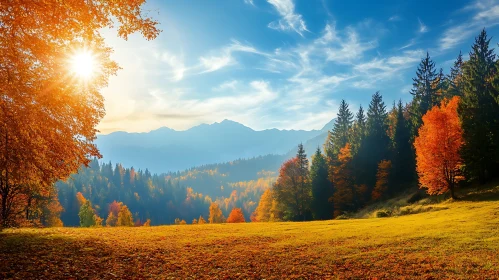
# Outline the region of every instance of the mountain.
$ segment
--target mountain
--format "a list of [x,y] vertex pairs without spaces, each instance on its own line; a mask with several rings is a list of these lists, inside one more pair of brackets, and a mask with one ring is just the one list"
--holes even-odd
[[304,143],[316,137],[322,138],[325,130],[284,130],[272,129],[256,131],[239,123],[229,120],[225,120],[219,123],[202,124],[184,131],[178,131],[165,127],[146,133],[138,133],[116,132],[105,135],[99,135],[95,142],[103,157],[103,161],[119,162],[125,166],[132,166],[137,169],[143,169],[147,168],[152,172],[159,173],[182,170],[195,166],[231,161],[236,159],[247,158],[270,154],[283,155],[294,149],[300,141]]

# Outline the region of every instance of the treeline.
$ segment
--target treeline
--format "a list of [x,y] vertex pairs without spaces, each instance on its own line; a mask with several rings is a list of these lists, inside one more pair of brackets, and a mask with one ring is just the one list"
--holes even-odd
[[[183,220],[190,222],[201,217],[208,221],[210,205],[215,202],[218,206],[226,218],[234,208],[239,208],[248,221],[255,209],[259,198],[264,191],[270,187],[275,180],[272,172],[261,171],[254,174],[253,178],[262,177],[255,180],[236,182],[230,182],[230,175],[226,173],[221,173],[216,169],[212,170],[207,168],[193,169],[184,172],[164,174],[152,174],[146,169],[145,171],[122,167],[120,164],[104,163],[100,164],[95,158],[87,167],[82,167],[77,174],[73,174],[68,180],[57,182],[57,187],[59,202],[64,209],[60,217],[65,226],[94,225],[104,225],[111,214],[117,219],[119,212],[117,205],[125,206],[132,215],[132,224],[140,225],[147,221],[152,224],[174,224],[176,219]],[[89,213],[86,222],[82,223],[81,215],[82,207]],[[194,187],[199,190],[204,190],[205,185],[209,195],[194,191]],[[117,223],[110,223],[111,227]]]
[[341,102],[337,118],[324,146],[325,154],[318,148],[309,164],[303,146],[299,145],[297,156],[283,163],[276,183],[262,195],[259,205],[254,215],[256,221],[301,220],[318,220],[342,217],[376,201],[384,199],[418,183],[431,194],[439,194],[450,191],[453,198],[455,187],[462,181],[477,181],[483,183],[497,176],[499,172],[499,63],[484,29],[476,39],[467,61],[459,54],[448,75],[444,75],[443,70],[437,71],[435,64],[428,53],[418,66],[411,93],[414,99],[405,105],[400,101],[388,111],[379,91],[375,92],[365,114],[362,105],[355,115],[344,100]]

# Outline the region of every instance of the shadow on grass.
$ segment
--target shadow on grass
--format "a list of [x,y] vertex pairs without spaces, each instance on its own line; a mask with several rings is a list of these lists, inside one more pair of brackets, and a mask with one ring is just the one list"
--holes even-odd
[[0,233],[0,279],[65,279],[74,278],[79,279],[83,278],[104,279],[116,278],[115,274],[108,272],[109,265],[112,258],[113,250],[108,246],[103,244],[94,238],[77,239],[70,237],[63,237],[51,234],[41,231],[38,233],[13,232],[4,232]]
[[499,201],[499,181],[495,181],[482,186],[474,186],[470,188],[463,189],[463,194],[458,197],[459,200],[464,201],[475,201],[473,202],[482,201]]

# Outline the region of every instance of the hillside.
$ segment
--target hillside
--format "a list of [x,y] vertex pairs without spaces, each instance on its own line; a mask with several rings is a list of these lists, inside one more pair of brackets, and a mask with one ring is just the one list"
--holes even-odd
[[46,275],[53,279],[80,278],[98,278],[102,279],[156,277],[172,278],[227,277],[244,279],[251,278],[279,279],[283,277],[292,279],[307,278],[406,278],[429,279],[435,278],[492,279],[499,277],[499,265],[497,258],[499,247],[499,233],[497,227],[499,223],[499,186],[482,191],[471,191],[459,201],[446,200],[432,205],[437,211],[387,218],[318,221],[314,222],[262,223],[199,225],[122,228],[92,228],[8,229],[0,234],[0,278],[29,279]]
[[219,123],[209,124],[203,124],[184,131],[178,131],[165,127],[146,133],[138,133],[116,132],[106,135],[99,135],[95,142],[103,157],[102,161],[119,162],[125,166],[132,166],[139,170],[147,168],[154,173],[159,173],[182,170],[196,166],[230,161],[241,158],[250,158],[270,154],[282,155],[294,149],[301,142],[305,142],[324,133],[323,130],[284,130],[272,129],[256,131],[239,123],[229,120],[225,120]]

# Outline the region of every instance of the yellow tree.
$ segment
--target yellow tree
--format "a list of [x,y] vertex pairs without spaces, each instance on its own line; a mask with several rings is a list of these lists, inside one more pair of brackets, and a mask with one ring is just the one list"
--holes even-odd
[[[96,126],[104,115],[103,99],[100,90],[107,85],[109,76],[117,73],[118,64],[110,59],[112,49],[107,46],[101,33],[102,29],[116,26],[118,35],[126,40],[131,33],[140,32],[148,39],[153,39],[158,35],[157,22],[143,14],[142,6],[146,0],[124,1],[95,0],[91,1],[71,1],[45,0],[41,1],[2,1],[0,5],[0,93],[0,166],[1,226],[11,226],[15,217],[33,191],[41,195],[47,195],[54,182],[66,178],[84,164],[88,164],[90,157],[100,156],[96,146],[92,143],[96,136]],[[95,69],[89,72],[91,60]]]
[[225,222],[225,219],[221,210],[218,204],[213,202],[210,206],[209,209],[209,223],[221,223]]
[[427,189],[428,194],[441,194],[450,191],[452,197],[455,198],[454,191],[457,183],[463,179],[460,168],[463,162],[459,152],[463,142],[463,132],[457,111],[459,101],[459,97],[455,96],[449,101],[443,100],[440,106],[435,106],[423,116],[423,124],[419,129],[419,135],[415,140],[417,170],[421,187]]
[[271,189],[267,189],[262,195],[260,199],[259,203],[253,215],[254,215],[254,221],[257,222],[267,222],[271,220],[271,211],[273,200]]
[[134,226],[133,217],[131,212],[126,205],[123,205],[120,209],[119,214],[118,212],[117,226]]

